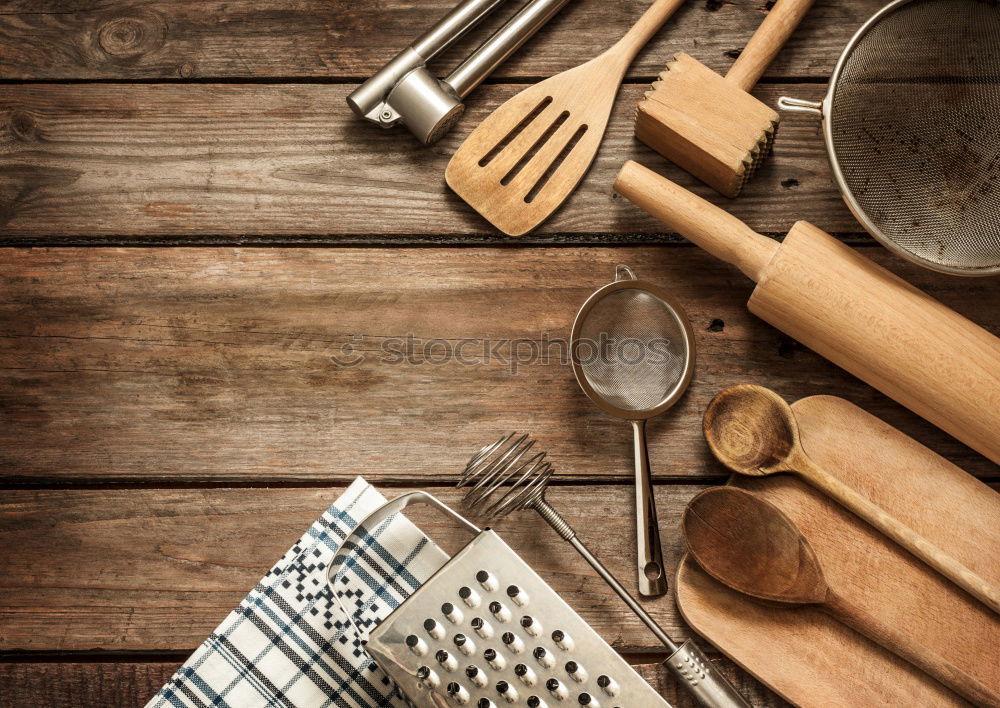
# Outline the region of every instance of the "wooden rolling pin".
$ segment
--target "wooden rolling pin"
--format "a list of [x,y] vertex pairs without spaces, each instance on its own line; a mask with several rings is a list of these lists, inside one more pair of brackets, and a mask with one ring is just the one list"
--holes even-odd
[[1000,339],[950,309],[807,222],[796,222],[781,244],[756,232],[732,215],[631,160],[623,166],[614,184],[617,192],[715,256],[734,265],[758,284],[747,303],[750,311],[936,425],[995,462],[1000,463]]

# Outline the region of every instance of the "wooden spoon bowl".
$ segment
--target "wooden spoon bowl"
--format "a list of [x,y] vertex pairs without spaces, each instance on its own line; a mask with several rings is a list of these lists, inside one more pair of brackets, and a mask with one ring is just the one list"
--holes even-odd
[[743,384],[724,389],[710,402],[703,419],[704,435],[714,455],[729,468],[741,474],[759,476],[788,471],[787,459],[799,448],[799,434],[794,415],[789,405],[778,394],[762,386]]
[[712,577],[735,590],[759,599],[784,603],[814,605],[912,664],[976,705],[1000,707],[1000,696],[930,647],[921,644],[895,627],[885,624],[832,590],[825,580],[820,562],[808,541],[791,519],[770,502],[747,491],[732,487],[717,487],[702,492],[692,499],[683,514],[682,527],[690,552],[700,566]]
[[720,487],[706,490],[694,497],[684,511],[682,525],[690,551],[697,562],[711,576],[734,589],[760,599],[799,604],[823,603],[828,593],[828,588],[818,559],[811,546],[791,520],[775,506],[744,490],[733,487]]
[[704,416],[703,425],[704,434],[711,450],[720,461],[735,472],[750,476],[764,476],[783,472],[794,473],[898,543],[920,559],[1000,614],[1000,588],[993,585],[905,525],[890,514],[816,464],[803,448],[794,414],[791,408],[778,394],[762,386],[742,384],[723,389],[710,403]]

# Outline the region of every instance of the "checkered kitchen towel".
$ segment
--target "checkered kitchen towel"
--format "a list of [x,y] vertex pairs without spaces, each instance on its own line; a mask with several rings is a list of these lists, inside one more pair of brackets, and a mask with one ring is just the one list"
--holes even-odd
[[[359,638],[334,599],[327,583],[327,569],[342,541],[361,519],[386,501],[381,494],[359,476],[264,577],[153,698],[146,707],[199,706],[246,708],[257,706],[285,706],[290,708],[404,706],[391,684],[364,651]],[[357,561],[344,572],[336,593],[359,627],[371,628],[380,622],[447,560],[447,556],[403,515],[398,514],[359,536],[356,550]]]

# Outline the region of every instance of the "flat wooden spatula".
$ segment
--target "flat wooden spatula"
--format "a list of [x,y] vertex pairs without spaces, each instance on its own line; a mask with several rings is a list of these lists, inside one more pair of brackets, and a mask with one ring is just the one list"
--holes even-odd
[[550,78],[521,92],[500,106],[471,133],[452,158],[446,170],[446,182],[457,194],[500,230],[511,236],[523,235],[544,221],[572,192],[582,179],[597,153],[620,84],[628,67],[638,52],[684,0],[656,0],[629,31],[611,48],[584,64]]

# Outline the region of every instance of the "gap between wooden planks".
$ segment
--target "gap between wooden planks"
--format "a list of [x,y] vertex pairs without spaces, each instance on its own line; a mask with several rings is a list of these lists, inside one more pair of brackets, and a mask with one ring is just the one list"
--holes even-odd
[[[455,479],[473,452],[510,430],[530,431],[550,453],[561,478],[632,479],[631,437],[627,423],[603,415],[579,390],[565,356],[565,340],[579,305],[623,263],[675,293],[693,321],[699,353],[694,382],[674,409],[649,423],[650,454],[656,479],[722,478],[727,472],[709,456],[701,434],[701,415],[711,397],[728,384],[749,381],[772,387],[789,400],[816,394],[840,395],[891,423],[975,475],[996,475],[996,466],[748,313],[744,306],[753,284],[693,246],[585,249],[379,249],[79,248],[0,249],[0,479],[9,484],[236,482],[263,484],[346,480],[358,470],[380,480]],[[902,263],[879,247],[864,252],[989,329],[1000,327],[1000,293],[985,280],[952,278]]]
[[[404,130],[383,130],[358,120],[344,104],[349,85],[113,84],[30,84],[5,87],[0,102],[0,243],[52,244],[117,242],[230,243],[244,240],[327,243],[419,239],[457,243],[490,241],[510,245],[550,240],[567,242],[645,239],[678,242],[661,224],[612,192],[614,178],[625,159],[636,159],[731,210],[760,232],[785,233],[796,219],[809,219],[829,232],[857,236],[862,230],[844,205],[832,180],[818,122],[795,115],[783,120],[772,155],[737,201],[723,198],[637,141],[633,134],[632,113],[646,86],[628,85],[620,93],[602,148],[583,183],[562,208],[533,234],[518,240],[500,235],[446,187],[443,174],[448,160],[474,125],[520,86],[487,85],[475,94],[459,126],[434,147],[422,147]],[[818,99],[823,88],[815,83],[758,87],[757,94],[770,105],[783,93]]]
[[[428,0],[417,3],[395,0],[363,4],[352,0],[260,0],[253,2],[155,0],[71,5],[53,0],[7,0],[0,15],[0,43],[12,49],[0,55],[0,76],[13,79],[177,79],[234,77],[333,78],[358,80],[366,78],[456,4],[454,0]],[[621,36],[648,5],[648,0],[574,0],[494,74],[497,79],[532,79],[553,74],[590,59]],[[689,0],[638,58],[628,75],[648,78],[658,73],[671,53],[682,50],[694,53],[705,63],[723,74],[765,16],[764,0]],[[882,6],[881,0],[819,0],[769,70],[768,77],[827,77],[842,47],[864,20]],[[433,64],[436,70],[447,73],[524,2],[507,3],[479,27]]]
[[[193,650],[342,491],[347,484],[321,489],[256,489],[22,490],[5,492],[0,505],[0,555],[4,572],[0,602],[0,650],[73,651],[100,649],[122,651]],[[648,631],[581,558],[533,512],[516,514],[493,525],[506,541],[614,647],[623,652],[663,652]],[[633,524],[633,490],[630,485],[578,486],[553,488],[547,496],[591,549],[629,589],[635,585],[635,550]],[[683,549],[677,525],[682,507],[703,486],[679,484],[656,489],[667,566],[674,569]],[[469,541],[468,533],[424,507],[406,514],[450,554]],[[688,635],[669,596],[643,604],[675,639]],[[428,483],[428,490],[459,511],[461,491]],[[389,499],[399,490],[384,490]]]

